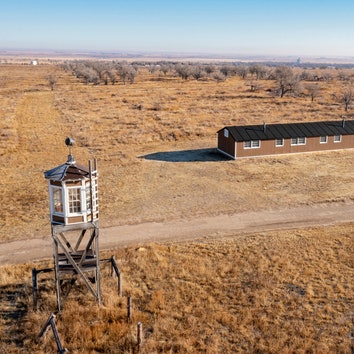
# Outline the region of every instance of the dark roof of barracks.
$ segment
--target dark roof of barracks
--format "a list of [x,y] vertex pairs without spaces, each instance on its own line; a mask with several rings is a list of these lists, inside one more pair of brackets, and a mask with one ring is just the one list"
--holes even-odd
[[308,122],[298,123],[276,124],[248,125],[249,126],[227,126],[223,129],[227,128],[235,141],[264,140],[270,140],[283,138],[287,139],[301,137],[314,137],[340,135],[354,135],[354,120],[349,120],[341,121],[336,121]]
[[76,180],[81,179],[88,178],[89,174],[89,171],[87,167],[81,165],[75,164],[66,163],[52,169],[45,172],[44,171],[45,178],[51,180],[55,181]]

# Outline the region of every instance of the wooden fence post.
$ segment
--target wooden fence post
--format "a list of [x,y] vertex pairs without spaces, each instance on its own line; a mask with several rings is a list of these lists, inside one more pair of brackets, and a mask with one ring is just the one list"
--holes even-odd
[[131,312],[132,303],[131,298],[129,295],[127,298],[127,322],[131,322],[132,313]]
[[122,276],[120,271],[115,260],[115,258],[113,255],[111,258],[112,272],[112,276],[113,274],[113,270],[114,270],[118,278],[118,296],[121,297],[122,297]]
[[49,317],[42,329],[39,335],[38,334],[38,339],[40,339],[47,331],[49,327],[50,326],[51,326],[55,340],[57,345],[58,351],[59,354],[62,354],[67,353],[67,349],[62,346],[60,341],[58,333],[54,321],[56,316],[53,312]]
[[38,298],[38,292],[39,294],[38,287],[38,274],[43,273],[47,273],[52,271],[54,270],[50,268],[46,268],[37,270],[36,268],[32,268],[32,285],[33,303],[33,309],[36,310],[37,310]]
[[55,324],[54,320],[55,316],[50,322],[50,323],[54,336],[57,346],[58,350],[58,354],[62,354],[67,353],[67,349],[62,347],[57,330]]
[[142,322],[138,322],[137,327],[137,339],[138,349],[139,351],[142,345],[143,339],[143,333]]
[[32,268],[32,285],[33,303],[33,309],[36,310],[37,310],[38,291],[37,273],[37,272],[36,268]]

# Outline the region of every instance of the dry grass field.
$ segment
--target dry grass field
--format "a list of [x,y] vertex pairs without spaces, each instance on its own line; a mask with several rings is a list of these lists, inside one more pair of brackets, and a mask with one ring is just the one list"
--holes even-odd
[[[195,217],[199,215],[233,213],[240,211],[279,208],[302,204],[353,200],[354,176],[350,168],[354,155],[352,151],[279,157],[238,161],[228,161],[215,154],[216,132],[225,125],[270,122],[306,121],[351,118],[354,110],[344,111],[344,106],[334,101],[333,94],[340,91],[345,84],[341,81],[321,82],[321,95],[313,103],[308,96],[275,98],[265,90],[276,85],[271,81],[262,81],[258,92],[250,93],[248,81],[232,76],[224,82],[185,80],[169,75],[162,77],[157,73],[151,74],[143,67],[134,84],[99,85],[95,86],[83,84],[70,74],[53,65],[0,65],[1,120],[0,155],[0,197],[3,203],[0,220],[0,240],[25,239],[29,237],[46,237],[49,229],[47,186],[42,172],[65,162],[68,152],[63,140],[69,135],[75,139],[74,155],[79,162],[86,163],[88,158],[98,157],[100,183],[101,226],[176,218]],[[172,163],[175,151],[191,150],[195,153],[205,150],[202,161],[179,161]],[[53,92],[48,85],[47,75],[55,75],[57,82]],[[165,151],[161,159],[144,159],[143,156]]]
[[[288,232],[272,232],[256,235],[225,238],[221,240],[204,242],[153,244],[142,247],[129,247],[114,252],[123,276],[123,298],[117,296],[116,279],[110,277],[109,265],[102,267],[102,283],[103,305],[99,307],[83,285],[73,289],[64,305],[64,310],[56,316],[56,324],[62,344],[72,353],[135,353],[137,348],[136,325],[142,321],[144,337],[140,353],[352,353],[354,349],[353,337],[354,315],[353,255],[354,247],[352,235],[353,224],[343,226],[307,229]],[[48,266],[43,262],[39,264],[29,264],[18,267],[4,266],[0,268],[1,273],[0,294],[2,298],[0,317],[1,342],[0,349],[3,353],[33,352],[40,353],[52,353],[57,350],[51,329],[37,344],[36,339],[50,313],[55,310],[56,304],[53,273],[39,275],[39,310],[33,312],[30,275],[32,267],[42,268]],[[132,298],[133,310],[131,323],[127,323],[126,299],[128,295]],[[111,256],[113,252],[102,256]]]
[[[85,163],[87,159],[97,157],[100,176],[100,226],[104,226],[197,217],[207,215],[232,214],[243,211],[288,208],[292,206],[339,202],[352,202],[354,198],[354,151],[344,151],[229,161],[215,153],[216,131],[226,125],[325,120],[353,118],[353,108],[346,111],[332,96],[341,92],[345,83],[337,78],[338,70],[330,69],[336,79],[321,82],[321,94],[313,103],[307,95],[275,97],[268,92],[276,84],[269,80],[260,81],[258,92],[249,92],[249,81],[230,76],[225,82],[186,80],[170,75],[162,76],[142,68],[134,84],[87,85],[55,65],[0,65],[0,197],[2,204],[0,215],[0,242],[50,237],[47,188],[43,172],[66,161],[67,149],[63,140],[70,135],[76,142],[73,152],[78,162]],[[104,306],[98,307],[78,289],[77,298],[70,300],[57,318],[59,333],[66,347],[73,353],[133,353],[136,321],[144,322],[144,353],[231,353],[235,352],[282,353],[350,353],[354,350],[350,343],[353,330],[353,224],[332,227],[273,233],[234,238],[230,234],[214,242],[157,244],[123,249],[115,252],[124,276],[125,295],[130,294],[134,302],[134,324],[125,324],[125,299],[116,298],[113,280],[106,275],[103,286]],[[31,309],[30,271],[33,263],[21,267],[5,266],[1,268],[0,351],[5,353],[30,352],[46,353],[56,350],[50,333],[41,343],[35,344],[34,339],[55,305],[52,274],[42,285],[41,311],[35,312]],[[58,79],[53,91],[48,84],[48,74]]]

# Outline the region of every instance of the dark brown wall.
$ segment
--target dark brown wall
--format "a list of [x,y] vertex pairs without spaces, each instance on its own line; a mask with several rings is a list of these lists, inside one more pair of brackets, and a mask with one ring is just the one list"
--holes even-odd
[[306,145],[291,146],[291,139],[284,139],[284,147],[275,147],[275,140],[269,140],[261,141],[261,148],[243,149],[243,142],[237,142],[237,147],[236,158],[269,155],[296,153],[315,151],[324,151],[342,149],[354,148],[354,135],[343,135],[341,143],[333,143],[333,136],[328,136],[328,143],[320,144],[320,137],[306,138]]
[[60,181],[56,181],[50,180],[50,184],[53,185],[62,187],[62,182]]
[[[79,223],[84,222],[84,218],[81,216],[77,216],[73,217],[69,217],[67,220],[67,224]],[[64,224],[65,222],[65,218],[60,216],[54,215],[52,215],[52,221],[56,223]]]
[[235,142],[230,133],[228,138],[225,138],[224,135],[224,129],[222,129],[222,130],[218,132],[218,149],[233,157],[235,157]]
[[53,222],[64,223],[64,217],[56,216],[57,215],[52,215],[52,218]]

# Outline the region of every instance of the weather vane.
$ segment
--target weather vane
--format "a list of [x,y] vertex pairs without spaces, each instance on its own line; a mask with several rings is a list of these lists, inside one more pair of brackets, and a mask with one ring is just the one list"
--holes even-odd
[[68,137],[65,139],[65,143],[68,148],[69,152],[67,164],[68,163],[72,164],[75,163],[74,156],[73,158],[72,151],[72,146],[73,146],[75,142],[72,138]]

